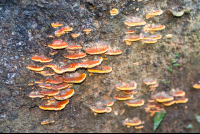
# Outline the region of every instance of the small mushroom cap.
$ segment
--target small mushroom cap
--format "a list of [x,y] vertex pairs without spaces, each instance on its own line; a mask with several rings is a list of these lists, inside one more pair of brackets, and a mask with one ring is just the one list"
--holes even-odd
[[123,83],[120,85],[115,85],[115,87],[119,90],[133,90],[137,88],[137,83],[134,81],[133,80],[130,84],[124,83]]
[[89,32],[93,29],[86,29],[82,30],[85,32]]
[[139,126],[135,126],[135,129],[141,129],[145,126],[141,125]]
[[69,84],[65,82],[63,82],[63,83],[55,85],[53,85],[52,89],[55,90],[60,90],[68,88]]
[[96,67],[88,69],[89,72],[92,73],[110,73],[112,70],[112,68],[108,66],[96,66]]
[[105,102],[104,105],[110,107],[111,106],[116,102],[114,101],[107,101],[109,102]]
[[67,55],[63,55],[65,58],[70,59],[78,59],[86,57],[86,53],[80,52],[76,53],[71,53]]
[[119,9],[114,8],[110,10],[110,11],[111,16],[117,15],[119,13],[118,10]]
[[53,49],[52,48],[49,52],[50,55],[54,55],[58,53],[58,51]]
[[75,34],[71,33],[73,34],[71,34],[72,38],[77,38],[80,34],[81,33]]
[[63,24],[61,24],[58,22],[54,23],[51,23],[51,25],[53,28],[57,28],[58,27],[63,26]]
[[165,26],[163,25],[159,25],[149,24],[144,27],[144,31],[159,31],[165,29]]
[[40,71],[36,73],[39,73],[44,76],[50,76],[55,75],[55,72],[43,71]]
[[128,100],[133,99],[133,95],[131,94],[127,95],[118,95],[114,96],[115,99],[120,100]]
[[131,42],[140,40],[140,36],[133,36],[127,35],[126,37],[125,35],[124,41],[128,41]]
[[184,97],[185,96],[185,92],[181,90],[172,90],[170,91],[170,95],[171,95],[175,97]]
[[42,88],[51,89],[52,89],[53,85],[52,87],[52,84],[40,83],[37,85]]
[[50,123],[54,123],[56,121],[53,119],[45,119],[47,120],[43,120],[41,123],[41,125],[45,125]]
[[200,89],[200,84],[195,84],[194,83],[193,88],[198,89]]
[[157,40],[155,39],[145,39],[147,40],[143,40],[142,42],[148,44],[152,44],[157,42]]
[[68,44],[62,40],[61,39],[59,40],[54,40],[52,44],[48,45],[50,48],[55,49],[62,49],[66,48]]
[[65,100],[73,96],[74,92],[74,89],[64,89],[66,90],[62,90],[58,93],[60,94],[55,95],[54,98],[58,100]]
[[130,30],[132,31],[127,31],[126,34],[130,34],[134,33],[134,30]]
[[78,63],[71,63],[67,65],[63,65],[59,67],[60,66],[51,66],[52,69],[58,74],[62,74],[66,72],[70,72],[75,71],[78,67],[79,69],[79,67]]
[[167,94],[164,92],[159,92],[161,93],[156,93],[158,94],[154,95],[154,98],[159,102],[165,102],[172,101],[174,99],[173,96],[171,96]]
[[133,94],[134,95],[138,93],[137,90],[125,90],[124,93],[127,94]]
[[141,124],[142,123],[140,119],[139,121],[139,118],[134,118],[131,120],[132,119],[127,119],[123,121],[123,125],[132,126],[137,126]]
[[114,50],[110,49],[104,54],[109,55],[118,55],[122,54],[122,51],[119,49]]
[[88,48],[85,49],[86,53],[93,55],[98,54],[102,54],[106,52],[107,50],[108,52],[109,47],[106,45],[99,45],[94,47]]
[[55,101],[57,100],[51,101],[47,101],[43,103],[39,106],[40,109],[45,110],[61,110],[69,103],[69,99],[65,99],[67,100],[59,101]]
[[46,66],[37,67],[39,66],[32,65],[28,65],[26,68],[33,71],[42,71],[45,67]]
[[157,84],[155,83],[158,81],[151,79],[146,79],[145,81],[144,79],[144,84],[149,85]]
[[66,48],[66,49],[71,50],[83,49],[82,48],[82,46],[80,45],[68,45]]
[[153,84],[148,87],[153,88],[159,87],[158,86],[158,84]]
[[107,111],[105,112],[109,113],[113,110],[112,109],[111,107],[106,107],[106,109]]
[[29,95],[30,98],[43,98],[45,95],[39,93],[39,91],[32,91]]
[[47,78],[46,80],[45,78],[45,83],[57,84],[61,84],[63,81],[62,77],[61,79],[51,78]]
[[188,98],[177,98],[174,100],[176,104],[181,103],[186,103],[188,100]]
[[84,68],[92,68],[96,66],[100,65],[103,60],[103,58],[102,57],[98,57],[97,59],[92,60],[88,60],[82,61],[78,63],[79,67]]
[[102,107],[96,107],[94,106],[90,108],[94,113],[106,113],[108,109],[105,107],[106,108]]
[[62,35],[66,33],[62,30],[64,29],[60,29],[56,31],[55,30],[55,35],[56,37],[60,37]]
[[161,10],[156,10],[158,11],[153,11],[149,12],[146,16],[146,19],[148,19],[152,17],[156,17],[155,16],[163,14],[163,11]]
[[149,36],[148,40],[149,39],[157,40],[162,38],[162,35],[151,35],[153,36]]
[[174,104],[175,102],[173,99],[172,101],[164,102],[163,104],[166,106],[170,106]]
[[124,103],[129,106],[136,107],[144,105],[144,100],[140,99],[138,100],[131,100]]
[[45,89],[40,91],[39,92],[39,93],[44,95],[51,96],[57,95],[60,91],[59,90]]
[[73,30],[74,29],[68,26],[66,26],[61,29],[65,32],[69,32]]
[[127,25],[131,27],[132,26],[139,26],[144,25],[147,23],[145,21],[139,18],[133,17],[128,18],[125,22],[124,21],[125,25]]
[[84,73],[80,74],[82,73],[72,73],[74,74],[70,74],[66,76],[66,74],[63,79],[65,82],[72,83],[80,83],[84,81],[86,77],[86,74]]

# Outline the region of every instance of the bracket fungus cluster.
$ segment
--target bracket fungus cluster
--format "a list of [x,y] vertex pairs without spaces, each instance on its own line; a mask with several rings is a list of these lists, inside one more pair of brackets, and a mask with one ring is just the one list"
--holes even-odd
[[141,124],[144,124],[144,121],[141,121],[138,117],[134,117],[136,118],[130,119],[126,118],[123,122],[123,125],[126,126],[128,127],[126,128],[131,128],[129,127],[133,126],[136,128],[134,129],[139,129],[143,128],[143,125]]
[[146,79],[145,81],[144,79],[144,84],[148,86],[149,86],[150,90],[149,88],[149,91],[155,91],[155,90],[158,86],[157,81],[153,79]]

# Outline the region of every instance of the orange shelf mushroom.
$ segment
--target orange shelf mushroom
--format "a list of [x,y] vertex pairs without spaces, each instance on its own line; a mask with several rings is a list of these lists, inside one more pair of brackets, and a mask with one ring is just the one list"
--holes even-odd
[[53,28],[57,28],[58,27],[63,26],[63,24],[61,24],[58,22],[54,23],[51,23],[51,25]]
[[63,31],[67,33],[73,30],[74,29],[68,26],[66,26],[62,28]]
[[48,45],[50,48],[55,49],[62,49],[66,48],[68,44],[62,40],[61,39],[59,40],[54,40],[52,44]]
[[40,90],[39,93],[43,95],[52,96],[58,95],[57,94],[61,91],[57,90],[47,89],[42,89],[44,90]]
[[72,38],[76,38],[81,35],[80,34],[80,33],[77,34],[71,33]]
[[43,120],[41,123],[41,125],[46,125],[47,124],[54,123],[56,121],[53,119],[45,119],[47,120]]
[[90,108],[94,114],[95,115],[105,113],[110,113],[112,110],[112,108],[108,107],[97,106],[93,106]]
[[127,94],[133,94],[134,95],[138,93],[137,90],[125,90],[124,93]]
[[105,104],[104,105],[109,107],[113,105],[114,105],[115,101],[107,101],[103,103]]
[[32,91],[29,95],[30,98],[43,98],[45,95],[39,93],[39,91]]
[[54,55],[58,53],[58,51],[53,49],[52,48],[49,52],[50,55]]
[[54,99],[50,99],[52,100],[49,100],[43,103],[39,106],[40,109],[45,110],[63,110],[61,109],[65,108],[65,106],[69,103],[69,99],[64,100],[62,101],[58,101]]
[[42,88],[51,89],[52,89],[53,85],[52,84],[40,83],[37,85]]
[[193,88],[198,89],[200,89],[200,84],[195,84],[194,83]]
[[150,12],[146,15],[146,19],[150,19],[149,18],[157,16],[163,14],[163,11],[162,10],[158,10],[154,11],[154,10]]
[[173,89],[170,91],[170,95],[171,95],[175,97],[184,97],[185,96],[185,92],[181,90],[177,89],[178,90]]
[[150,35],[148,39],[150,39],[157,40],[162,38],[162,35],[151,35],[151,37]]
[[79,67],[78,63],[69,63],[71,64],[58,66],[54,64],[49,64],[45,66],[48,67],[52,68],[55,72],[55,73],[60,74],[62,74],[66,72],[70,72],[74,71]]
[[145,25],[144,30],[145,32],[152,31],[150,32],[159,31],[165,29],[165,26],[164,25],[160,25],[148,24],[149,25]]
[[135,129],[141,129],[145,126],[141,125],[139,126],[135,126]]
[[87,34],[89,34],[92,29],[84,29],[83,31]]
[[44,70],[46,71],[39,71],[35,73],[38,73],[44,76],[51,76],[55,75],[55,72],[51,72]]
[[130,17],[124,22],[126,26],[127,24],[129,27],[134,26],[141,26],[146,24],[147,23],[143,20],[139,18],[135,17]]
[[63,79],[62,78],[56,79],[58,78],[47,78],[46,80],[45,78],[45,83],[57,84],[61,84],[63,81]]
[[123,82],[120,86],[119,84],[117,85],[114,86],[119,90],[133,90],[137,88],[137,83],[134,81],[133,81],[129,84]]
[[36,55],[30,58],[32,59],[32,60],[37,62],[46,63],[50,62],[54,59],[46,58],[44,55],[40,56]]
[[118,55],[122,54],[122,51],[119,49],[114,49],[116,48],[112,49],[111,48],[104,54],[106,55],[110,55],[110,56],[114,55]]
[[69,87],[69,84],[65,82],[63,82],[63,83],[55,85],[52,86],[52,89],[55,90],[60,90],[65,89]]
[[89,72],[92,73],[110,73],[112,70],[112,68],[108,66],[96,66],[96,67],[88,69]]
[[80,52],[76,53],[71,53],[67,55],[63,55],[65,58],[70,59],[80,59],[86,57],[86,53]]
[[46,66],[41,66],[41,67],[33,65],[28,65],[26,68],[33,71],[42,71],[45,67]]
[[147,40],[143,40],[142,42],[148,44],[152,44],[157,42],[157,40],[155,39],[145,39]]
[[159,102],[165,102],[172,101],[174,99],[173,96],[171,96],[167,94],[164,92],[159,92],[161,93],[156,93],[158,94],[154,95],[154,98]]
[[176,104],[182,103],[186,103],[188,100],[188,98],[177,98],[174,100]]
[[153,85],[157,83],[157,81],[153,79],[146,79],[145,81],[144,79],[144,84],[149,85]]
[[110,10],[110,11],[111,16],[117,15],[119,13],[118,10],[119,9],[114,8]]
[[102,57],[98,57],[93,60],[85,59],[87,60],[82,60],[82,61],[78,63],[79,67],[84,68],[92,68],[96,66],[100,65],[103,60],[103,58]]
[[171,101],[170,101],[162,103],[164,106],[170,106],[174,104],[176,102],[173,100]]
[[86,77],[86,74],[84,73],[80,74],[82,73],[76,73],[78,72],[72,74],[66,75],[64,76],[63,79],[65,82],[70,83],[80,83],[84,81]]
[[115,99],[120,100],[128,100],[133,99],[133,95],[131,94],[127,95],[118,95],[114,96]]
[[58,94],[53,97],[57,100],[64,100],[68,99],[74,95],[74,89],[64,89],[66,90],[62,90],[58,93],[60,94]]
[[73,50],[82,49],[82,46],[80,45],[69,45],[65,48],[68,50]]
[[144,105],[144,100],[140,99],[138,100],[132,100],[125,102],[125,104],[132,107],[136,107]]
[[127,118],[123,121],[123,125],[128,127],[129,128],[131,126],[137,126],[145,123],[140,121],[142,120],[138,120],[140,119],[136,117],[132,119],[132,120]]
[[132,31],[127,31],[126,34],[130,34],[134,33],[134,30],[130,30]]
[[125,41],[127,45],[131,45],[131,42],[140,40],[140,36],[131,36],[127,35],[126,37],[125,35],[124,41]]
[[62,30],[64,29],[60,29],[56,31],[55,30],[55,35],[56,37],[60,37],[62,35],[66,33]]
[[99,45],[89,48],[87,48],[85,49],[86,53],[93,55],[98,54],[102,54],[106,52],[107,50],[108,52],[109,47],[106,45]]

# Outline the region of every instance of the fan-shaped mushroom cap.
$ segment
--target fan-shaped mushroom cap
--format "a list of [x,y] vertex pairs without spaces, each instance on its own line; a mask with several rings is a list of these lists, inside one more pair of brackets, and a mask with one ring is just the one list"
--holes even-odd
[[184,97],[185,96],[185,92],[181,90],[177,89],[178,90],[173,89],[170,91],[170,95],[171,95],[175,97]]
[[115,99],[120,100],[128,100],[133,99],[133,95],[131,94],[127,95],[118,95],[114,96]]
[[122,54],[122,51],[119,49],[110,49],[104,54],[109,55],[118,55]]
[[88,69],[89,72],[92,73],[110,73],[112,70],[112,68],[108,66],[96,66],[96,67]]
[[39,108],[43,110],[61,110],[69,103],[69,99],[65,99],[67,100],[59,101],[54,100],[52,101],[53,100],[47,101],[45,102],[40,105]]
[[136,107],[144,105],[144,100],[141,99],[137,100],[130,100],[124,103],[127,105],[132,107]]
[[57,28],[58,27],[63,26],[63,24],[61,24],[58,22],[54,23],[51,23],[51,25],[53,28]]
[[106,109],[107,111],[105,112],[109,113],[113,110],[112,109],[111,107],[106,107]]
[[92,29],[85,29],[83,31],[87,33],[85,34],[89,34]]
[[162,103],[163,104],[165,105],[163,106],[170,106],[174,104],[176,102],[173,100],[171,101],[170,101]]
[[111,16],[117,15],[119,13],[118,10],[119,9],[114,8],[110,10],[110,11]]
[[150,35],[148,39],[157,40],[162,38],[162,35],[151,35],[151,37]]
[[66,26],[62,28],[63,31],[68,33],[69,32],[73,30],[74,29],[68,26]]
[[99,45],[89,48],[87,48],[85,49],[86,53],[93,55],[98,54],[102,54],[106,52],[109,48],[107,45]]
[[152,85],[156,84],[157,81],[153,79],[145,79],[144,82],[144,84],[148,85]]
[[60,91],[58,90],[46,89],[42,89],[44,90],[40,90],[39,93],[44,95],[51,96],[57,95]]
[[176,104],[181,103],[186,103],[188,100],[188,98],[177,98],[174,100]]
[[140,36],[133,36],[127,35],[126,37],[125,35],[124,41],[128,41],[131,42],[140,40]]
[[124,93],[127,94],[133,94],[134,95],[138,93],[137,90],[125,90]]
[[45,119],[47,120],[43,120],[41,123],[41,125],[46,125],[47,124],[54,123],[56,121],[53,119]]
[[62,83],[63,81],[63,79],[62,78],[56,79],[58,78],[47,78],[46,80],[45,78],[45,83],[58,84]]
[[144,25],[147,23],[145,21],[139,18],[133,17],[129,17],[124,23],[126,24],[124,25],[133,26],[139,26]]
[[39,91],[32,91],[29,95],[30,98],[43,98],[45,95],[39,93]]
[[144,30],[145,31],[159,31],[165,29],[165,26],[164,25],[160,25],[148,24],[149,25],[145,25]]
[[114,86],[119,90],[133,90],[137,88],[137,83],[134,81],[133,80],[130,84],[124,83],[123,82],[120,86],[119,84],[117,85]]
[[195,84],[194,83],[193,88],[198,89],[200,89],[200,84]]
[[33,71],[42,71],[45,67],[46,66],[41,66],[41,67],[34,65],[28,65],[26,68]]
[[79,62],[78,64],[80,68],[92,68],[96,66],[100,65],[103,60],[103,58],[101,57],[97,57],[96,59],[92,60],[87,60],[89,59]]
[[134,30],[130,30],[132,31],[127,31],[126,34],[130,34],[134,33]]
[[62,55],[66,58],[71,59],[78,59],[86,57],[86,53],[80,52],[76,53],[71,53],[67,55]]
[[138,119],[140,118],[135,117],[137,118],[133,118],[132,120],[127,118],[127,120],[126,118],[123,122],[124,127],[125,125],[128,126],[137,126],[141,124],[142,124],[141,120]]
[[68,45],[66,48],[66,49],[71,50],[83,49],[82,48],[82,46],[80,45]]
[[79,34],[81,33],[73,34],[75,33],[71,33],[72,38],[76,38],[81,35]]
[[62,49],[66,48],[68,44],[62,40],[61,39],[59,40],[54,40],[52,44],[48,45],[50,48],[55,49]]
[[103,103],[105,104],[104,105],[109,107],[113,105],[115,102],[116,101],[107,101]]
[[173,96],[170,96],[164,92],[159,92],[161,93],[157,93],[155,96],[154,94],[154,97],[158,102],[165,102],[172,101],[174,99]]
[[40,83],[37,85],[42,88],[51,89],[52,89],[53,85],[52,84]]
[[36,73],[39,73],[44,76],[50,76],[55,75],[55,72],[43,71],[40,71]]
[[60,90],[68,88],[69,84],[65,82],[63,82],[63,83],[55,85],[52,86],[52,89],[55,90]]
[[145,39],[147,40],[143,40],[142,42],[148,44],[152,44],[157,42],[157,40],[155,39]]
[[69,98],[73,96],[74,92],[74,89],[64,89],[66,90],[62,90],[58,93],[60,94],[55,95],[54,98],[58,100],[64,100]]
[[93,106],[90,108],[94,113],[105,113],[109,110],[105,107],[103,107],[95,106],[97,107]]
[[84,81],[86,77],[86,74],[84,73],[80,74],[82,73],[76,73],[78,72],[72,74],[66,75],[64,76],[63,79],[65,82],[72,83],[80,83]]
[[141,129],[145,126],[141,125],[139,126],[135,126],[135,129]]
[[150,12],[146,15],[146,19],[150,19],[149,18],[157,16],[162,14],[164,12],[161,10],[154,11],[154,10]]
[[61,29],[60,29],[56,31],[55,30],[55,35],[56,37],[60,37],[62,35],[66,33]]
[[70,72],[75,71],[78,67],[79,69],[79,67],[78,63],[71,63],[67,65],[57,66],[52,66],[50,65],[53,70],[58,74],[62,74],[66,72]]

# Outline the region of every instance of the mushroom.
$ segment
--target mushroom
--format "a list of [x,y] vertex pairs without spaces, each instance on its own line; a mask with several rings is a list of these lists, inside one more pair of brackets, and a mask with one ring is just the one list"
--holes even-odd
[[46,125],[47,124],[54,123],[56,121],[53,119],[45,119],[47,120],[43,120],[41,123],[41,125]]
[[157,81],[153,79],[145,79],[144,82],[144,84],[148,85],[152,85],[156,84]]
[[75,34],[71,33],[72,38],[76,38],[81,35],[80,34],[80,33]]
[[119,13],[118,10],[119,9],[114,8],[110,10],[110,11],[111,16],[117,15]]
[[48,45],[50,48],[55,49],[61,49],[66,48],[68,44],[62,40],[61,39],[59,40],[54,40],[52,44]]
[[66,33],[62,30],[64,29],[60,29],[56,31],[55,30],[55,35],[56,37],[60,37],[62,35]]
[[186,103],[188,100],[188,98],[177,98],[174,100],[176,104],[181,103]]
[[[110,108],[106,107],[98,106],[93,106],[90,108],[94,113],[94,115],[97,115],[99,113],[105,113],[110,112]],[[111,110],[112,110],[112,109],[111,108]]]
[[42,71],[45,67],[46,66],[41,66],[41,67],[33,65],[28,65],[26,68],[33,71]]
[[141,125],[139,126],[135,126],[135,129],[141,129],[145,126]]
[[127,95],[118,95],[114,96],[115,99],[120,100],[128,100],[133,99],[133,95],[131,94]]
[[45,63],[50,62],[54,59],[46,58],[44,55],[40,56],[36,55],[30,58],[33,59],[31,60],[38,62]]
[[155,99],[159,102],[165,102],[172,101],[174,99],[173,96],[171,96],[167,94],[164,92],[160,92],[155,95],[154,96]]
[[147,40],[143,40],[142,42],[148,44],[152,44],[157,42],[157,40],[155,39],[145,39]]
[[61,24],[58,22],[54,23],[51,23],[51,25],[53,28],[57,28],[58,27],[63,26],[63,24]]
[[123,82],[120,86],[119,84],[117,85],[114,86],[119,90],[133,90],[137,88],[137,83],[134,81],[133,81],[129,84]]
[[52,84],[40,83],[37,85],[42,88],[51,89],[52,89],[53,85]]
[[112,109],[111,107],[106,107],[106,109],[107,111],[105,112],[109,113],[113,110]]
[[123,121],[123,125],[128,127],[129,128],[131,126],[137,126],[142,124],[145,123],[140,121],[142,120],[138,120],[140,119],[136,117],[132,119],[132,120],[127,118]]
[[148,24],[149,25],[145,25],[144,30],[145,32],[152,31],[150,32],[159,31],[165,29],[165,26],[164,25],[160,25]]
[[82,60],[82,61],[78,63],[79,67],[84,68],[92,68],[96,66],[100,65],[103,60],[103,58],[101,57],[97,57],[97,58],[93,60],[85,59],[87,60]]
[[38,93],[49,96],[55,96],[56,95],[61,91],[57,90],[48,89],[44,89],[37,92],[40,92]]
[[112,68],[108,66],[96,66],[96,67],[88,69],[89,72],[92,73],[110,73],[112,70]]
[[194,83],[193,88],[198,89],[200,89],[200,84],[195,84]]
[[176,102],[173,100],[171,101],[170,101],[162,103],[162,104],[166,106],[170,106],[174,104]]
[[64,100],[62,101],[58,101],[54,99],[50,100],[49,100],[43,103],[39,106],[40,109],[45,110],[61,110],[69,103],[69,99]]
[[109,107],[113,105],[115,101],[108,101],[104,102],[104,105]]
[[166,37],[168,38],[170,38],[174,35],[171,34],[167,34]]
[[100,45],[99,43],[99,45],[89,48],[87,48],[85,49],[86,53],[93,55],[98,54],[102,54],[106,52],[107,50],[108,52],[109,47],[106,45]]
[[127,31],[126,34],[130,34],[134,33],[134,30],[130,30],[132,31]]
[[63,82],[63,83],[55,85],[52,86],[52,89],[56,90],[60,90],[65,89],[69,87],[69,84],[65,82]]
[[66,90],[62,90],[58,93],[60,94],[58,94],[53,97],[57,100],[64,100],[68,99],[74,95],[74,89],[64,89]]
[[139,26],[144,25],[147,23],[145,21],[139,18],[135,17],[129,17],[125,22],[124,21],[125,25],[127,25],[131,27],[132,26]]
[[151,37],[150,35],[148,39],[150,39],[157,40],[162,38],[162,35],[151,35]]
[[39,91],[32,91],[29,95],[30,98],[43,98],[45,95],[39,93]]
[[150,12],[146,15],[146,19],[150,19],[149,18],[157,16],[163,14],[163,11],[162,10],[158,10],[154,11],[154,10]]
[[65,58],[70,59],[78,59],[86,57],[86,53],[80,52],[76,53],[71,53],[67,55],[63,55]]
[[114,55],[118,55],[122,54],[122,51],[119,49],[110,49],[112,48],[108,49],[108,51],[104,54],[107,55],[111,55],[109,56]]
[[92,29],[84,29],[83,31],[87,34],[89,34]]
[[63,79],[65,82],[70,83],[80,83],[84,81],[86,77],[86,74],[84,73],[80,74],[82,73],[76,73],[78,72],[72,74],[66,75],[64,76]]
[[173,89],[170,91],[170,95],[171,95],[175,97],[184,97],[185,96],[185,92],[181,90],[177,89],[178,90]]
[[50,76],[55,75],[55,72],[51,72],[44,70],[46,71],[39,71],[35,73],[38,73],[44,76]]
[[52,48],[49,52],[50,55],[54,55],[58,53],[58,51],[53,49]]
[[73,50],[82,49],[82,46],[80,45],[69,45],[65,48],[68,50]]
[[66,26],[62,28],[63,31],[67,33],[73,30],[74,29],[68,26]]
[[124,93],[127,94],[133,94],[134,95],[138,93],[137,90],[133,89],[135,90],[125,90]]
[[144,105],[144,100],[141,99],[137,100],[130,100],[124,103],[127,105],[132,107],[136,107]]
[[45,83],[57,84],[61,84],[63,81],[63,79],[62,78],[56,79],[58,78],[47,78],[46,80],[45,78]]

